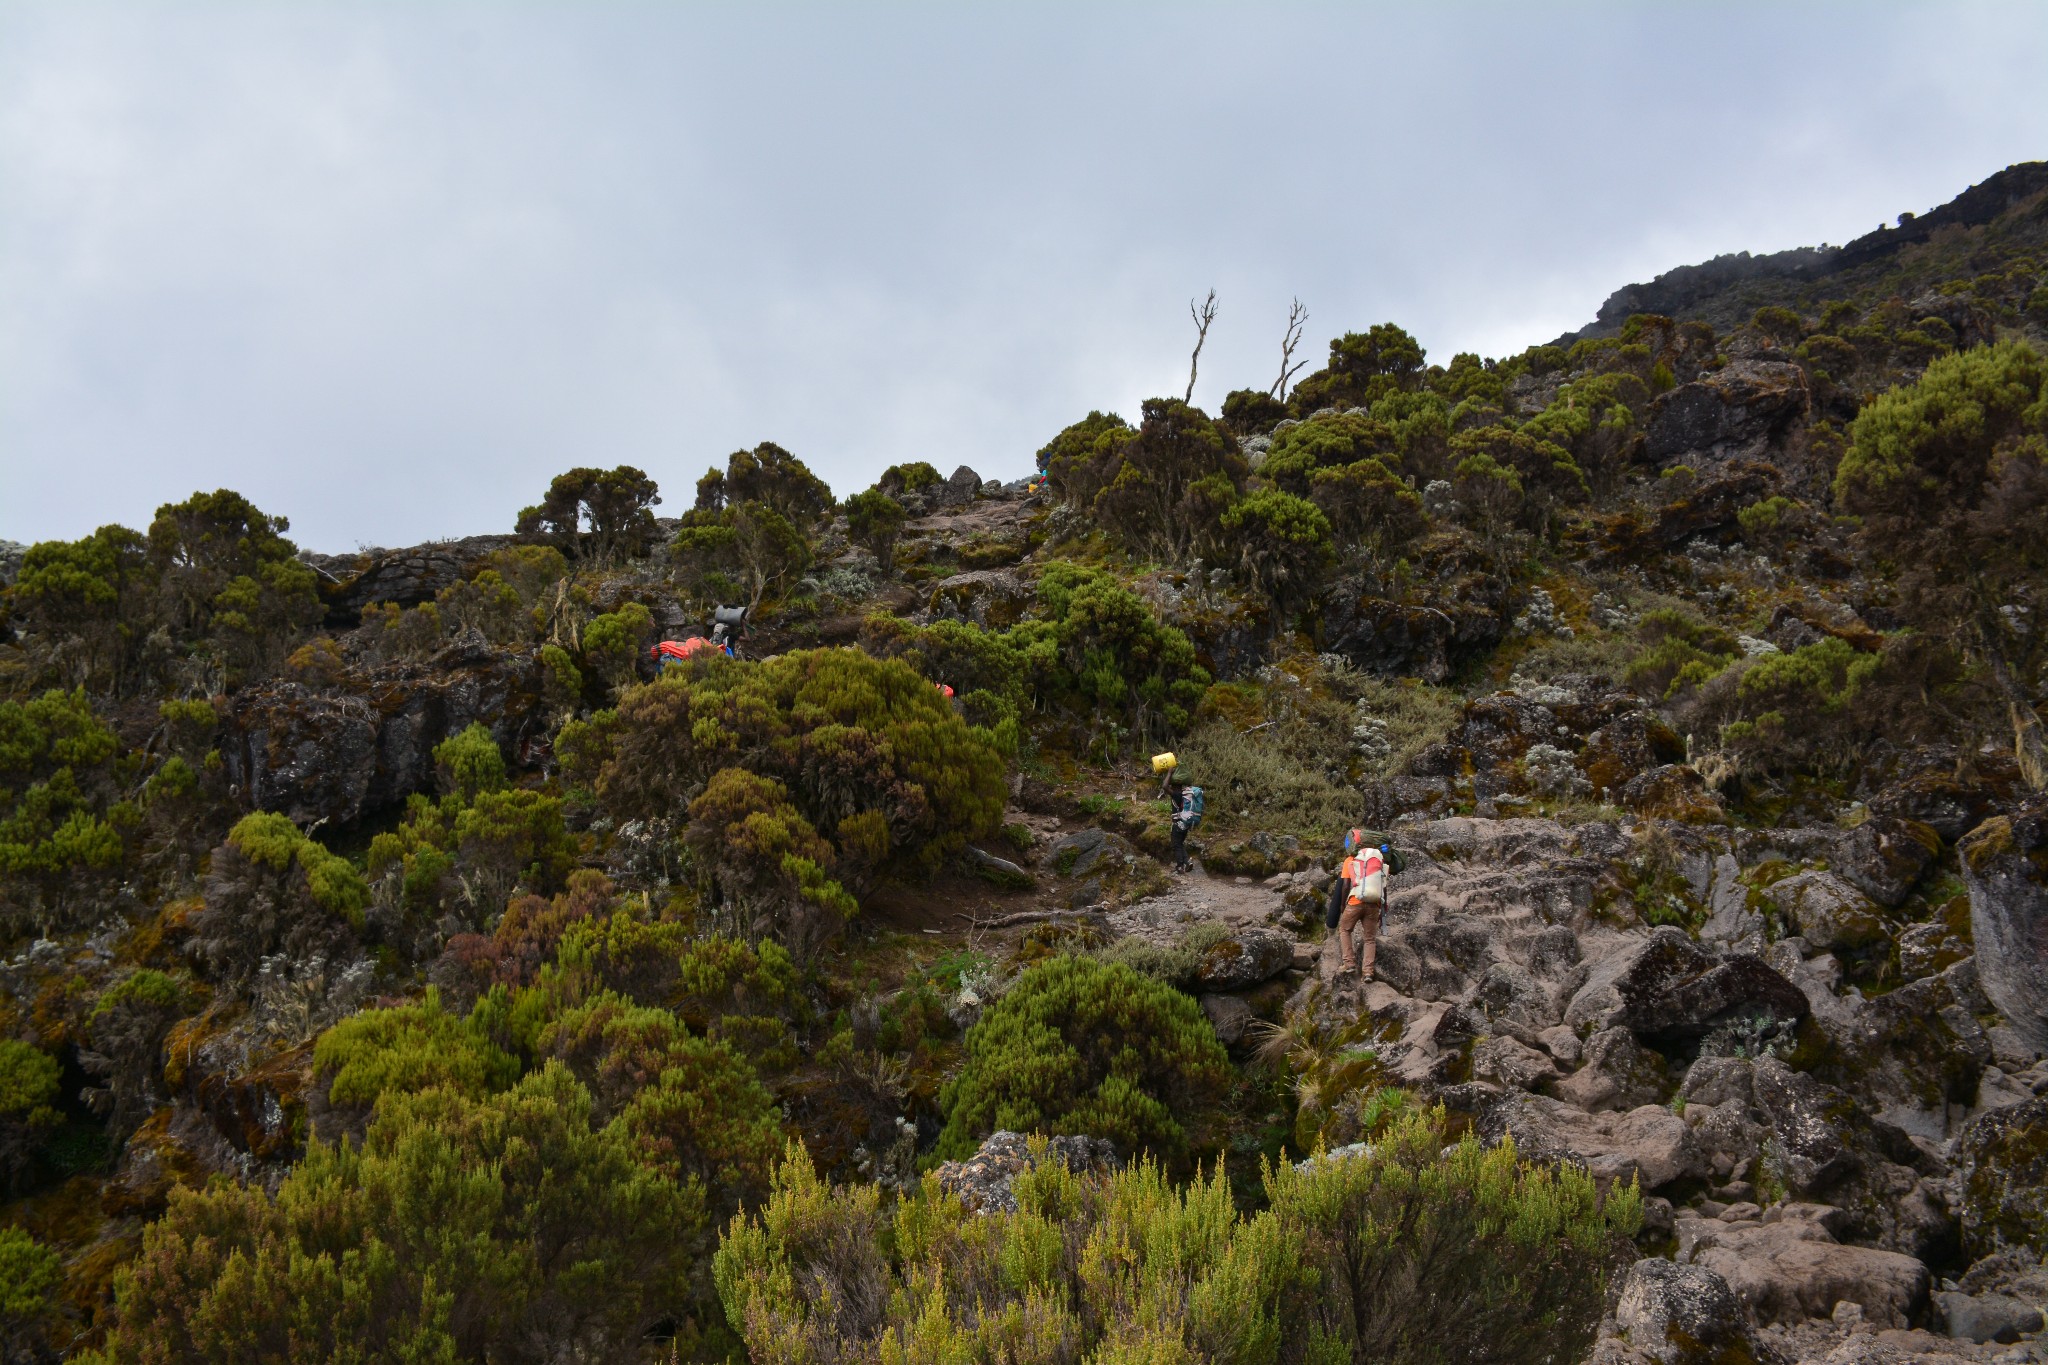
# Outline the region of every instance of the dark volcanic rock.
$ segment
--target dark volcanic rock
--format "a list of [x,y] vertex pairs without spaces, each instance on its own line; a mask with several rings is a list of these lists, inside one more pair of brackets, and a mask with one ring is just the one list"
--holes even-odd
[[1625,1277],[1615,1308],[1616,1325],[1632,1347],[1668,1365],[1756,1357],[1757,1352],[1743,1307],[1723,1276],[1703,1266],[1679,1265],[1659,1257],[1639,1260]]
[[2048,1244],[2048,1097],[2040,1097],[2023,1104],[1990,1112],[1972,1122],[1956,1145],[1964,1242],[1973,1255],[1987,1255],[2006,1247],[2042,1247]]
[[1742,953],[1718,960],[1679,929],[1666,925],[1626,953],[1599,966],[1576,995],[1567,1012],[1567,1021],[1577,1026],[1624,1026],[1645,1041],[1666,1046],[1698,1039],[1735,1019],[1759,1018],[1778,1029],[1796,1022],[1808,1013],[1808,1001],[1798,987],[1756,957]]
[[1900,906],[1940,853],[1941,837],[1929,826],[1891,816],[1873,816],[1852,831],[1843,844],[1836,864],[1841,876],[1887,909]]
[[530,747],[542,740],[544,676],[536,655],[486,648],[451,647],[425,665],[396,665],[350,679],[345,689],[316,689],[294,681],[274,682],[237,694],[222,747],[230,778],[255,809],[282,811],[299,823],[352,821],[364,812],[400,804],[410,793],[431,788],[434,778],[432,748],[474,722],[484,723],[514,762],[526,760]]
[[2008,815],[1992,818],[1970,833],[1957,848],[1969,896],[1978,978],[1986,995],[2035,1049],[2048,1052],[2048,797],[2035,796]]
[[1653,405],[1646,431],[1646,456],[1661,468],[1681,463],[1695,466],[1760,457],[1810,410],[1811,397],[1803,371],[1791,363],[1751,360],[1737,361],[1660,397]]

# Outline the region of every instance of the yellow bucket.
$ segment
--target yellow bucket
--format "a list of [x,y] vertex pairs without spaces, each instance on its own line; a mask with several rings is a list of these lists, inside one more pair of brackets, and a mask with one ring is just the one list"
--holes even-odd
[[1166,752],[1152,756],[1152,769],[1155,774],[1163,774],[1177,767],[1177,758],[1172,752]]

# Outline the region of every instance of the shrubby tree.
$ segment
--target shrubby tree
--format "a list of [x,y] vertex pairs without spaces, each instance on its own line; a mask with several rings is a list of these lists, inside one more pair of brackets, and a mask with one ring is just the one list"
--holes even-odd
[[1266,433],[1289,415],[1286,403],[1273,392],[1240,388],[1227,394],[1221,408],[1222,420],[1238,438]]
[[[828,844],[799,812],[780,782],[737,767],[719,770],[688,807],[690,820],[683,837],[715,903],[731,904],[742,914],[749,937],[773,936],[802,961],[809,961],[858,910],[858,904],[827,869],[844,863],[853,874],[871,873],[888,855],[891,841],[886,817],[879,812],[856,812],[839,821],[839,847]],[[863,751],[856,758],[870,763],[875,755]]]
[[119,694],[135,683],[143,640],[151,628],[155,576],[149,565],[144,537],[126,527],[107,526],[80,540],[42,542],[28,548],[16,581],[3,597],[19,618],[43,673],[70,685]]
[[1078,1175],[1047,1155],[1014,1181],[1015,1210],[971,1212],[929,1177],[913,1195],[885,1209],[874,1185],[829,1188],[797,1145],[778,1167],[767,1205],[731,1224],[713,1265],[728,1319],[761,1365],[840,1359],[1050,1362],[1072,1360],[1213,1360],[1265,1365],[1302,1361],[1532,1365],[1585,1355],[1598,1328],[1610,1275],[1631,1260],[1641,1201],[1633,1184],[1602,1194],[1582,1171],[1522,1163],[1511,1141],[1489,1149],[1470,1133],[1450,1143],[1440,1111],[1397,1119],[1366,1154],[1268,1168],[1264,1210],[1240,1215],[1223,1170],[1179,1188],[1149,1161],[1106,1175]]
[[121,863],[125,847],[119,825],[133,823],[135,808],[115,799],[120,744],[112,730],[99,720],[81,688],[69,692],[52,690],[28,702],[0,701],[0,925],[10,936],[30,927],[49,929],[70,919],[69,906]]
[[1373,325],[1366,333],[1348,333],[1331,341],[1327,367],[1303,379],[1296,387],[1289,405],[1295,413],[1305,415],[1326,407],[1369,406],[1392,392],[1416,389],[1423,377],[1424,350],[1415,339],[1394,323]]
[[1645,382],[1627,372],[1587,376],[1560,387],[1553,401],[1520,429],[1523,435],[1564,448],[1595,490],[1607,494],[1615,489],[1640,443],[1642,421],[1652,396]]
[[287,816],[260,811],[240,819],[214,854],[204,888],[204,906],[190,920],[192,947],[211,979],[229,991],[246,990],[263,958],[281,952],[298,962],[318,956],[332,960],[357,942],[370,898],[369,886],[351,864],[299,830]]
[[1333,561],[1330,523],[1315,503],[1276,489],[1262,489],[1230,505],[1219,522],[1218,545],[1236,547],[1239,568],[1252,585],[1274,603],[1273,629],[1277,635],[1284,617],[1306,605],[1321,584]]
[[676,1182],[637,1159],[635,1134],[621,1121],[594,1123],[591,1096],[566,1068],[552,1062],[504,1092],[477,1097],[446,1086],[384,1096],[361,1145],[314,1143],[273,1196],[260,1187],[218,1183],[206,1190],[175,1189],[164,1217],[144,1230],[141,1254],[117,1275],[106,1347],[89,1360],[347,1359],[368,1362],[472,1359],[517,1362],[631,1358],[657,1321],[681,1319],[691,1302],[692,1269],[709,1233],[702,1186]]
[[652,507],[660,502],[658,484],[640,469],[624,465],[608,470],[580,466],[554,478],[540,504],[521,510],[515,527],[521,535],[544,534],[565,554],[603,564],[644,554],[656,531]]
[[620,819],[665,819],[699,799],[722,770],[738,767],[781,784],[795,810],[831,847],[831,867],[858,886],[864,875],[924,873],[997,824],[1005,800],[1001,758],[987,739],[975,733],[928,681],[902,662],[879,660],[853,648],[796,651],[759,663],[720,664],[703,670],[671,670],[655,682],[626,690],[616,708],[565,726],[557,744],[567,778],[591,788],[601,805]]
[[1399,555],[1428,527],[1422,499],[1386,462],[1374,457],[1344,465],[1318,470],[1311,484],[1311,497],[1328,519],[1341,548],[1357,543],[1375,565]]
[[[1210,681],[1185,633],[1161,621],[1145,602],[1107,572],[1057,561],[1039,578],[1038,593],[1044,617],[1022,623],[1011,632],[1039,703],[1094,718],[1115,717],[1132,740],[1162,738],[1185,728]],[[1125,739],[1117,737],[1111,747],[1120,749]]]
[[811,544],[803,531],[769,503],[748,501],[728,504],[713,512],[701,506],[684,515],[674,546],[675,558],[684,580],[697,595],[708,600],[729,600],[744,596],[752,609],[773,592],[800,576],[811,562]]
[[47,1358],[45,1328],[58,1315],[58,1294],[64,1278],[63,1258],[21,1228],[0,1225],[0,1359],[37,1361]]
[[966,1033],[966,1064],[941,1097],[949,1116],[937,1148],[943,1157],[965,1157],[993,1130],[1086,1134],[1111,1139],[1124,1152],[1149,1151],[1165,1159],[1182,1160],[1196,1142],[1204,1106],[1222,1094],[1230,1075],[1228,1059],[1195,1000],[1122,964],[1063,956],[1035,965]]
[[45,1133],[55,1126],[60,1118],[50,1102],[58,1096],[60,1069],[55,1058],[28,1043],[0,1037],[0,1195],[12,1195],[14,1183]]
[[1208,527],[1242,489],[1248,468],[1232,437],[1199,410],[1179,400],[1154,399],[1144,402],[1142,423],[1133,438],[1116,444],[1114,462],[1093,502],[1092,511],[1134,548],[1176,562],[1188,557],[1204,527]]
[[160,507],[147,533],[146,554],[157,581],[160,619],[182,634],[215,649],[233,674],[260,670],[288,651],[291,638],[323,616],[314,569],[296,559],[296,546],[282,534],[290,527],[287,518],[268,516],[233,491],[221,490]]
[[695,511],[714,514],[729,508],[751,503],[767,506],[801,534],[807,534],[815,523],[832,509],[834,500],[828,486],[814,475],[800,459],[772,442],[763,442],[750,451],[737,451],[728,457],[726,470],[711,469],[698,481]]
[[144,969],[134,972],[99,997],[86,1021],[86,1046],[80,1050],[80,1064],[101,1083],[83,1092],[88,1105],[105,1121],[109,1134],[118,1145],[154,1111],[168,1100],[164,1082],[164,1042],[172,1026],[188,1011],[188,994],[182,985],[158,970]]
[[1590,495],[1583,475],[1564,448],[1521,431],[1500,426],[1461,433],[1451,439],[1452,456],[1459,462],[1459,479],[1465,481],[1464,463],[1474,460],[1476,468],[1512,471],[1519,498],[1515,501],[1512,514],[1523,528],[1545,540],[1551,537],[1560,507],[1583,506]]
[[443,795],[436,801],[419,794],[409,798],[406,818],[397,830],[374,835],[368,854],[368,870],[377,912],[377,927],[387,937],[409,942],[440,916],[451,914],[471,926],[489,926],[518,887],[544,896],[560,889],[574,862],[576,848],[566,828],[560,799],[539,791],[511,787],[495,738],[478,722],[434,748],[437,773]]
[[849,537],[873,556],[885,575],[892,572],[894,552],[905,518],[904,508],[896,499],[877,489],[869,489],[847,499],[846,508]]
[[1347,466],[1373,457],[1398,466],[1399,437],[1392,427],[1360,412],[1330,413],[1299,423],[1277,437],[1258,473],[1286,492],[1307,497],[1313,479],[1319,471]]
[[2048,787],[2048,745],[2035,704],[2048,651],[2048,537],[2041,533],[2048,516],[2048,362],[2024,343],[2003,342],[1935,360],[1918,381],[1881,395],[1859,413],[1835,481],[1836,499],[1863,518],[1860,540],[1897,578],[1903,608],[1916,624],[1981,660],[2010,713],[2014,747],[2028,783]]
[[1122,447],[1137,434],[1119,415],[1092,411],[1084,419],[1065,428],[1037,453],[1037,462],[1057,496],[1068,505],[1084,511],[1092,510],[1097,496],[1119,467]]

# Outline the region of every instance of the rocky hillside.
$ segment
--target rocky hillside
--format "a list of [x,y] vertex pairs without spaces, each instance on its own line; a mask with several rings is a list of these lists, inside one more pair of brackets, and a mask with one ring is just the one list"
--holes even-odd
[[[2033,163],[1849,247],[1688,268],[1618,293],[1587,332],[1507,358],[1435,363],[1394,323],[1345,334],[1291,391],[1234,391],[1215,415],[1169,398],[1038,434],[1040,477],[1004,484],[910,460],[844,499],[773,442],[733,453],[672,507],[684,471],[571,469],[499,534],[339,557],[301,550],[283,520],[224,490],[164,506],[150,526],[0,552],[0,1350],[8,1359],[991,1360],[2020,1361],[2048,1354],[2048,741],[2048,169]],[[1358,827],[1401,852],[1371,983],[1344,969],[1324,912],[1345,831]],[[1182,874],[1152,754],[1206,795]],[[736,656],[685,645],[744,605]]]

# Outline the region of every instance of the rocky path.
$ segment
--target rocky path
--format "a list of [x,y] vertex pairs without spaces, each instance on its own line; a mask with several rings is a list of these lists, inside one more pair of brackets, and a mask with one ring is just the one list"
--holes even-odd
[[[1310,870],[1253,882],[1196,873],[1107,914],[1111,931],[1162,945],[1202,942],[1201,1002],[1227,1043],[1236,1043],[1255,1011],[1309,1010],[1345,1023],[1369,1016],[1385,1027],[1381,1057],[1394,1079],[1448,1106],[1489,1141],[1512,1137],[1526,1154],[1579,1164],[1601,1183],[1636,1181],[1648,1197],[1644,1252],[1597,1357],[1605,1365],[1674,1360],[1663,1327],[1691,1312],[1739,1358],[1783,1362],[2035,1360],[2048,1272],[2025,1253],[1999,1252],[1999,1224],[2040,1206],[2048,1170],[2025,1156],[2048,1128],[2048,1060],[1979,985],[1977,959],[1903,956],[1912,978],[1877,995],[1846,985],[1831,926],[1866,903],[1854,888],[1856,838],[1682,828],[1676,874],[1708,916],[1693,930],[1642,923],[1625,875],[1650,826],[1452,818],[1402,827],[1410,869],[1396,881],[1373,984],[1343,973],[1320,914],[1328,873]],[[1766,940],[1758,899],[1777,894],[1783,927],[1812,931]],[[1758,890],[1752,871],[1774,860],[1795,869]],[[1293,983],[1276,1009],[1275,982]]]

